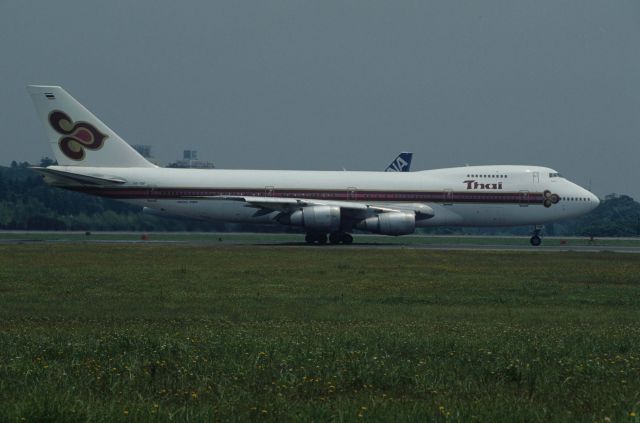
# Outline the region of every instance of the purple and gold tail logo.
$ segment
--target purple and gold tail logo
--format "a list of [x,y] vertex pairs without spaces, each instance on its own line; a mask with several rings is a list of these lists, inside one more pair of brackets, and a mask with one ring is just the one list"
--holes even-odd
[[98,150],[103,147],[104,143],[108,136],[102,133],[89,123],[80,121],[75,123],[66,113],[59,110],[54,110],[49,115],[49,122],[53,129],[60,134],[63,135],[59,140],[58,144],[60,149],[64,155],[73,160],[79,161],[84,159],[85,155],[85,149],[94,150]]

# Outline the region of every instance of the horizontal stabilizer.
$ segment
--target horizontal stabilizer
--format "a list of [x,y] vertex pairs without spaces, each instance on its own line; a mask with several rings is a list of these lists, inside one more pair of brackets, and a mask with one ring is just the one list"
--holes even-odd
[[126,180],[106,175],[86,175],[70,172],[56,170],[49,168],[35,167],[29,168],[43,175],[46,182],[54,186],[60,186],[79,185],[83,186],[88,185],[98,186],[117,185],[126,183]]

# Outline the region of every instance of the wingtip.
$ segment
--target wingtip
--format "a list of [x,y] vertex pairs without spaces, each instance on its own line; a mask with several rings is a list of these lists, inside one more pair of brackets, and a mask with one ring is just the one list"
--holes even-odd
[[48,85],[32,84],[28,84],[26,87],[29,92],[39,92],[51,90],[58,90],[62,89],[62,87],[55,85]]

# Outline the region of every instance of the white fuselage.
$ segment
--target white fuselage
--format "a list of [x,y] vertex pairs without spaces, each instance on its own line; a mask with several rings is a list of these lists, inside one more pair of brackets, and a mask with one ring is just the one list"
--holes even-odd
[[[415,226],[503,226],[545,223],[582,215],[599,205],[599,199],[587,190],[565,179],[549,168],[532,166],[473,166],[411,172],[298,171],[144,168],[52,166],[51,169],[98,177],[115,178],[126,181],[116,187],[64,186],[81,192],[113,198],[152,209],[158,214],[176,215],[227,222],[275,223],[279,212],[257,213],[255,208],[241,202],[223,199],[232,196],[244,196],[274,198],[294,198],[306,200],[356,202],[386,206],[425,204],[434,209],[433,217],[417,221]],[[550,194],[555,194],[560,201],[545,205],[543,200]]]

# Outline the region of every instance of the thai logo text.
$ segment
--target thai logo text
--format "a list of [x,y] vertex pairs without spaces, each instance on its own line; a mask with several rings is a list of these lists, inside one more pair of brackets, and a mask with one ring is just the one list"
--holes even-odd
[[85,149],[94,150],[98,150],[103,147],[104,143],[108,136],[102,133],[89,123],[80,121],[75,122],[65,113],[59,110],[54,110],[49,115],[49,123],[54,130],[63,136],[58,141],[59,147],[63,154],[67,157],[73,160],[80,161],[85,158]]
[[493,190],[501,190],[503,189],[502,184],[502,182],[492,183],[482,183],[478,182],[475,180],[466,180],[462,182],[467,185],[466,188],[468,190],[474,189]]

